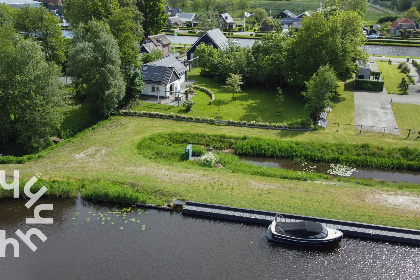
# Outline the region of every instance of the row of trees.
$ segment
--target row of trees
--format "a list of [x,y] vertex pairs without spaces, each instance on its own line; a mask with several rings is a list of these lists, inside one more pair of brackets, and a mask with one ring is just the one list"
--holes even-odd
[[184,10],[190,9],[196,12],[201,11],[207,12],[214,11],[219,14],[228,12],[241,11],[243,16],[245,11],[249,8],[249,0],[167,0],[166,3],[171,7],[176,7],[180,8]]
[[[230,74],[241,74],[245,85],[249,86],[262,84],[272,87],[282,86],[286,83],[299,92],[310,93],[315,91],[310,90],[311,84],[306,83],[320,70],[319,76],[331,71],[338,81],[345,81],[352,77],[357,69],[356,61],[364,61],[367,57],[360,47],[366,40],[361,30],[362,20],[358,12],[350,12],[331,8],[323,11],[314,13],[311,17],[304,18],[302,28],[297,32],[292,32],[288,34],[278,33],[273,33],[265,35],[260,42],[256,42],[251,48],[241,48],[232,44],[226,49],[218,50],[206,45],[197,46],[195,57],[199,57],[199,64],[202,68],[201,75],[212,77],[224,83]],[[318,114],[320,109],[310,105],[312,115]],[[330,93],[336,88],[332,86]]]
[[0,106],[0,132],[0,144],[9,143],[18,143],[27,152],[39,151],[51,143],[50,137],[57,134],[63,119],[63,89],[59,81],[61,66],[65,66],[68,72],[73,78],[76,95],[85,105],[93,119],[108,117],[117,107],[122,105],[141,92],[143,83],[139,70],[133,70],[141,64],[139,45],[145,35],[159,33],[166,24],[165,9],[162,0],[95,0],[89,1],[65,0],[66,17],[73,27],[74,37],[71,44],[64,44],[57,18],[44,8],[25,7],[19,10],[12,9],[4,4],[0,5]]

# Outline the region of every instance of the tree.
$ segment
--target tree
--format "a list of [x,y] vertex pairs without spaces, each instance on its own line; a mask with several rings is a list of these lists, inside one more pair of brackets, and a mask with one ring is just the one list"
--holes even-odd
[[191,0],[191,3],[190,3],[192,10],[196,12],[199,11],[200,7],[203,5],[202,0]]
[[356,61],[365,61],[367,57],[366,53],[360,48],[364,43],[367,40],[361,31],[362,21],[360,16],[357,12],[337,10],[327,14],[318,12],[314,13],[309,17],[304,18],[302,27],[291,40],[291,44],[288,53],[288,59],[286,60],[285,73],[290,83],[296,87],[303,88],[305,84],[319,68],[320,66],[328,64],[335,72],[340,81],[345,81],[353,77],[356,70]]
[[200,23],[200,28],[205,31],[214,29],[215,28],[219,25],[218,16],[218,14],[214,11],[207,11],[209,12],[204,12],[198,16],[198,20]]
[[157,34],[161,32],[166,25],[167,21],[166,10],[162,0],[138,0],[137,5],[138,9],[143,15],[145,20],[143,24],[143,27],[146,37],[150,35]]
[[368,8],[368,1],[366,0],[347,0],[344,4],[345,11],[346,10],[359,12],[359,13],[363,18],[363,15],[367,12]]
[[219,0],[216,2],[215,9],[218,14],[226,13],[227,12],[229,13],[235,10],[235,2],[231,0]]
[[217,1],[218,0],[200,0],[203,7],[206,12],[213,11],[216,9]]
[[142,55],[142,59],[141,59],[143,64],[145,64],[159,59],[163,57],[164,56],[163,52],[158,49],[153,49],[150,53],[144,54]]
[[0,73],[0,122],[1,130],[0,143],[12,142],[21,144],[25,152],[36,152],[48,146],[51,142],[50,137],[55,134],[62,120],[62,114],[58,108],[61,100],[62,93],[59,87],[58,79],[60,75],[60,70],[55,64],[47,62],[39,44],[31,39],[26,39],[9,28],[0,28]]
[[143,33],[142,30],[138,30],[138,27],[135,21],[135,15],[129,7],[124,7],[114,12],[106,21],[110,27],[111,32],[114,37],[117,41],[119,48],[120,57],[121,61],[121,68],[123,72],[126,79],[128,78],[127,74],[129,73],[134,66],[139,66],[140,62],[140,54],[139,50],[142,37]]
[[237,10],[238,8],[241,12],[241,15],[244,16],[246,10],[249,9],[250,5],[249,4],[249,0],[238,0],[237,3]]
[[420,12],[416,9],[418,8],[412,7],[405,13],[405,15],[406,17],[412,20],[418,21],[420,18]]
[[330,66],[326,65],[327,66],[321,66],[308,82],[305,82],[307,90],[303,93],[306,103],[305,108],[309,111],[312,119],[316,119],[322,111],[329,106],[331,102],[331,98],[338,84],[338,80],[333,70]]
[[400,11],[406,11],[412,7],[413,2],[410,0],[399,0],[398,3],[397,9]]
[[124,98],[120,101],[119,106],[120,108],[128,104],[133,100],[140,98],[141,93],[144,89],[144,83],[143,78],[139,69],[135,69],[137,70],[131,71],[129,72],[126,87],[126,92]]
[[277,101],[278,108],[277,113],[278,115],[282,115],[281,106],[281,105],[284,100],[284,95],[283,91],[279,86],[277,89],[277,93],[275,99],[276,103]]
[[66,19],[72,26],[76,26],[81,23],[86,24],[93,19],[100,20],[108,18],[119,8],[118,0],[91,0],[87,1],[83,0],[67,0],[63,1],[64,11],[65,9],[64,16]]
[[19,11],[3,3],[1,4],[0,5],[0,27],[9,26],[11,26],[15,20],[16,14]]
[[92,19],[86,26],[80,26],[73,31],[75,35],[74,40],[75,44],[69,55],[69,62],[68,71],[75,79],[75,87],[81,100],[85,101],[91,115],[102,117],[108,117],[115,109],[125,93],[125,84],[120,71],[121,60],[119,54],[118,44],[110,32],[108,25]]
[[64,47],[62,34],[57,17],[50,13],[48,9],[25,6],[18,10],[15,18],[14,27],[26,38],[32,37],[39,41],[48,61],[53,61],[58,64],[62,64],[65,60]]
[[257,8],[254,13],[254,16],[258,24],[261,24],[267,17],[267,13],[265,9],[261,8]]
[[189,1],[190,0],[167,0],[166,2],[168,6],[169,6],[173,8],[175,7],[176,8],[184,9],[188,7]]
[[236,100],[235,95],[235,93],[237,93],[241,92],[241,87],[239,87],[243,84],[242,79],[242,75],[240,74],[235,74],[229,73],[229,77],[226,80],[226,86],[222,86],[224,87],[231,91],[232,91],[233,97],[232,95],[232,100]]

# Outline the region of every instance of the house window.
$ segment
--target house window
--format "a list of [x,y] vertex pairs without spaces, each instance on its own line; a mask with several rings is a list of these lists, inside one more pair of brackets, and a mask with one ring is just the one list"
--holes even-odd
[[159,87],[156,86],[152,86],[152,92],[159,91]]

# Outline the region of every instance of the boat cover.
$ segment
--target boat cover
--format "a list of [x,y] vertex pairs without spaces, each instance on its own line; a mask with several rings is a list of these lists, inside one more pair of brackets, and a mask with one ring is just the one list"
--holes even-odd
[[277,222],[275,227],[276,229],[276,233],[281,234],[285,234],[289,236],[292,236],[300,238],[308,238],[322,233],[324,228],[323,227],[320,223],[315,222],[311,221],[303,221],[301,222]]

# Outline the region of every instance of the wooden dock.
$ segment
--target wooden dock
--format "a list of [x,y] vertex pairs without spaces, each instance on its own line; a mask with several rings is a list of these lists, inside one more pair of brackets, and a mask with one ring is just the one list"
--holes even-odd
[[[368,224],[328,219],[282,213],[283,217],[291,221],[296,221],[309,220],[322,223],[324,226],[342,231],[345,237],[350,237],[365,238],[389,242],[395,242],[416,245],[420,245],[420,230],[391,227]],[[263,225],[269,225],[276,214],[275,212],[262,211],[258,210],[229,207],[220,205],[191,202],[187,201],[182,213],[186,215],[192,215],[212,218]]]

